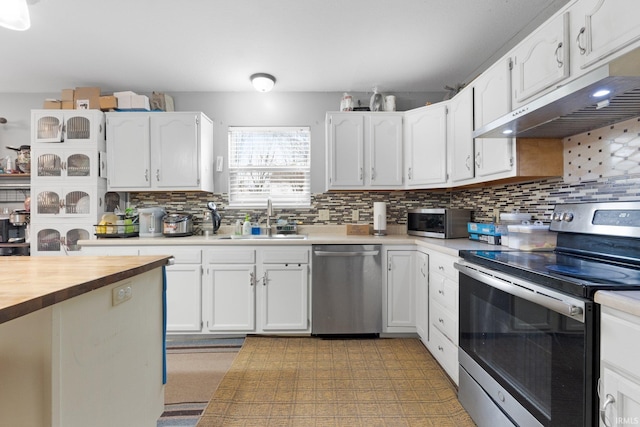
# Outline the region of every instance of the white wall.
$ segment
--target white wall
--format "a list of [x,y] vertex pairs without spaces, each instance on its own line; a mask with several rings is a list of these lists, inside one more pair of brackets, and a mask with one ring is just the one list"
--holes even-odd
[[[338,111],[343,93],[293,92],[281,93],[276,90],[269,93],[247,92],[221,92],[202,93],[188,92],[172,93],[176,111],[202,111],[214,121],[214,156],[224,156],[224,172],[215,174],[215,192],[227,192],[228,180],[227,171],[227,126],[310,126],[312,142],[312,193],[324,192],[325,156],[325,134],[324,121],[326,111]],[[42,107],[43,100],[48,97],[60,97],[56,94],[0,94],[0,117],[5,117],[9,123],[0,126],[0,158],[8,154],[16,154],[5,148],[6,145],[18,146],[30,143],[30,110]],[[396,104],[399,112],[423,106],[427,102],[437,102],[443,99],[443,93],[393,93],[397,97]],[[355,101],[360,99],[363,106],[367,106],[372,93],[351,93]]]

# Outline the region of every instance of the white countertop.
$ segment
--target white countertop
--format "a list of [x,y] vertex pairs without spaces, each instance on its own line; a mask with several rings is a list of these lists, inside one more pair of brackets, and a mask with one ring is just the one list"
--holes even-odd
[[78,242],[81,246],[163,246],[167,245],[184,246],[224,246],[249,245],[253,246],[276,245],[299,245],[297,246],[324,244],[372,244],[395,245],[414,245],[439,251],[457,257],[460,250],[487,249],[503,249],[507,247],[491,245],[463,238],[455,239],[442,239],[411,236],[404,234],[398,234],[383,236],[367,235],[363,236],[329,233],[308,233],[306,239],[229,239],[229,234],[218,234],[210,236],[167,237],[145,238],[106,238],[87,240],[82,240]]
[[640,291],[597,291],[594,298],[595,302],[604,306],[619,310],[636,316],[640,317]]

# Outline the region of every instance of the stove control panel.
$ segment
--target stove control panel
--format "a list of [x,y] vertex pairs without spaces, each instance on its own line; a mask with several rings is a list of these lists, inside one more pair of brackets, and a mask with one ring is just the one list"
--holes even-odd
[[552,221],[550,227],[550,231],[617,236],[636,237],[640,238],[640,202],[600,202],[598,203],[590,203],[557,205],[551,217]]

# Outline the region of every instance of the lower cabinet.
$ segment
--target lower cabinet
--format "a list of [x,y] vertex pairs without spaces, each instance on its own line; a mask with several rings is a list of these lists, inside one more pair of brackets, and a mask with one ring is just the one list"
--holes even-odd
[[382,305],[386,307],[386,313],[383,332],[416,332],[416,312],[415,301],[416,291],[415,268],[416,250],[397,250],[386,250],[387,271],[386,278],[386,304]]
[[435,251],[429,251],[429,299],[428,315],[429,319],[428,332],[429,336],[427,347],[453,381],[458,385],[458,333],[459,329],[458,322],[458,272],[454,269],[454,264],[459,258]]
[[166,267],[166,274],[167,288],[166,292],[167,308],[167,332],[200,332],[202,327],[202,250],[198,247],[151,246],[145,246],[139,248],[139,255],[170,255],[174,257],[174,264]]
[[599,384],[600,426],[636,425],[640,423],[640,368],[637,362],[637,356],[640,351],[640,317],[635,316],[606,307],[602,307],[601,318],[601,367]]
[[205,329],[210,332],[221,333],[231,332],[248,333],[310,333],[309,301],[309,267],[310,247],[267,247],[261,248],[243,247],[241,248],[214,248],[205,250],[205,284],[204,289],[205,299]]

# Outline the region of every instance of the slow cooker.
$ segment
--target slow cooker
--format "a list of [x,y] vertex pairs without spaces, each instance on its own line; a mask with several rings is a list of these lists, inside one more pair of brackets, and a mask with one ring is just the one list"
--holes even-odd
[[166,214],[163,218],[163,235],[166,237],[180,237],[193,235],[193,216],[188,213],[174,213],[172,214]]

